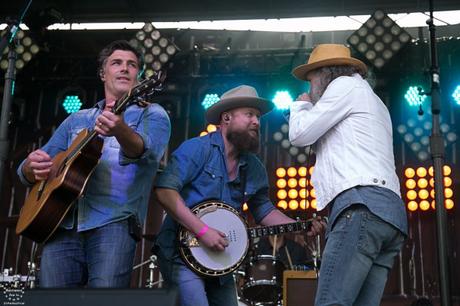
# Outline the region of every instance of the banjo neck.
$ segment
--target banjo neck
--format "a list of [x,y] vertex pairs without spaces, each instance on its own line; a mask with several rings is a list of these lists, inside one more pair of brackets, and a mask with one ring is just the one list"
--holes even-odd
[[305,231],[309,231],[311,224],[311,220],[307,220],[305,221],[299,221],[291,223],[276,225],[268,226],[254,227],[248,229],[248,236],[252,238],[258,238],[266,236],[275,235],[294,232]]

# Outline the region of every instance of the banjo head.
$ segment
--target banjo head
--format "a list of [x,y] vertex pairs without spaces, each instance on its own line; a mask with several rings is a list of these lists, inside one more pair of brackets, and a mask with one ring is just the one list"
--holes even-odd
[[[202,221],[210,227],[214,228],[226,234],[229,244],[225,251],[221,252],[217,252],[203,246],[192,246],[188,248],[180,248],[184,259],[196,272],[209,276],[221,276],[232,272],[242,263],[248,251],[249,244],[246,223],[237,211],[229,205],[220,202],[210,201],[198,205],[192,211],[198,215]],[[185,230],[181,230],[179,239],[183,242],[183,238],[189,239],[194,236]]]

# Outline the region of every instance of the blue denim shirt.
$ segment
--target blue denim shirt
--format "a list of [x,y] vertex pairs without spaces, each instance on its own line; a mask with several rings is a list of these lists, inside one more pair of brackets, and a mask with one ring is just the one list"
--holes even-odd
[[[70,230],[76,223],[78,232],[102,226],[106,224],[125,219],[132,215],[136,215],[141,223],[145,219],[152,183],[161,159],[169,140],[171,128],[169,118],[165,110],[159,104],[151,104],[144,108],[134,104],[127,107],[123,115],[124,121],[143,139],[145,150],[140,158],[134,159],[127,158],[120,149],[120,145],[115,137],[104,137],[103,152],[99,162],[89,179],[84,194],[62,222],[60,226]],[[95,123],[95,119],[102,113],[105,103],[102,99],[93,108],[82,110],[67,117],[57,129],[46,145],[42,149],[52,157],[68,148],[79,132],[85,129],[93,130]],[[18,168],[17,172],[22,182],[30,185],[22,173],[23,161]]]
[[326,236],[330,231],[335,221],[342,211],[354,204],[363,204],[374,214],[393,226],[407,236],[408,228],[407,215],[404,203],[399,196],[389,189],[376,186],[355,186],[339,194],[330,204],[330,215]]
[[[205,136],[191,139],[184,142],[173,154],[167,168],[156,178],[155,187],[173,189],[179,192],[188,207],[192,208],[205,200],[219,199],[241,212],[244,201],[248,204],[249,209],[257,224],[270,212],[275,208],[269,198],[268,178],[265,168],[259,159],[253,154],[240,154],[237,177],[230,182],[227,172],[224,144],[222,134],[218,131]],[[177,223],[168,215],[164,221],[156,242],[166,258],[173,258],[178,256],[176,237]],[[241,185],[241,174],[243,170],[246,174],[246,182],[243,196]]]

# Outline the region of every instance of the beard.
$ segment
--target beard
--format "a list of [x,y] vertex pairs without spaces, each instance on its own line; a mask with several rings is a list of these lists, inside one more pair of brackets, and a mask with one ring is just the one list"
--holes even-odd
[[311,90],[309,95],[310,95],[311,102],[314,104],[321,98],[325,91],[328,85],[326,84],[320,84],[320,85],[315,87]]
[[259,152],[259,133],[258,129],[256,130],[251,130],[257,132],[256,136],[252,135],[249,130],[240,131],[236,130],[230,130],[229,128],[227,135],[227,140],[235,146],[240,152],[244,152],[257,153]]

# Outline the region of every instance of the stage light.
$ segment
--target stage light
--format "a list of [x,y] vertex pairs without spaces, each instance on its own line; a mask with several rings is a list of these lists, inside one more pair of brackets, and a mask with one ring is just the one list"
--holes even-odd
[[207,129],[203,131],[198,135],[201,136],[199,137],[204,136],[212,132],[218,131],[217,130],[218,126],[217,125],[209,124],[208,124],[206,128]]
[[410,201],[407,205],[408,210],[412,212],[416,211],[418,209],[418,205],[417,202],[413,201]]
[[406,92],[404,96],[404,97],[410,106],[417,106],[421,105],[425,101],[427,97],[424,93],[423,88],[419,86],[410,86]]
[[272,101],[275,105],[276,108],[280,110],[285,110],[289,109],[290,106],[293,101],[293,99],[290,94],[287,90],[281,90],[276,92],[272,100]]
[[299,181],[299,185],[300,187],[305,188],[307,185],[307,179],[305,178],[300,178]]
[[316,199],[312,199],[310,202],[310,206],[311,208],[316,210],[317,208],[317,201]]
[[419,189],[418,196],[419,198],[423,200],[426,200],[429,196],[429,192],[425,189],[421,189],[420,191]]
[[457,105],[460,105],[460,85],[458,85],[454,91],[452,95],[453,98]]
[[[34,55],[38,53],[40,49],[38,45],[34,42],[32,38],[26,35],[26,34],[23,30],[19,29],[16,34],[16,42],[15,51],[17,54],[17,58],[15,64],[16,69],[20,70],[32,59]],[[3,70],[7,70],[8,66],[8,62],[7,55],[9,51],[9,45],[4,50],[3,54],[0,54],[0,68]],[[0,40],[6,32],[6,29],[0,33]]]
[[298,172],[299,176],[304,177],[306,177],[307,173],[307,168],[305,167],[300,167],[298,170]]
[[381,68],[397,53],[410,41],[411,37],[406,31],[399,26],[381,10],[376,10],[366,22],[347,39],[347,42],[373,65],[377,68]]
[[301,209],[306,210],[304,209],[308,209],[309,206],[308,201],[307,201],[304,199],[301,200],[299,205]]
[[305,199],[308,195],[308,191],[305,189],[300,189],[299,194],[300,198]]
[[279,191],[278,189],[277,195],[278,199],[286,199],[287,195],[287,194],[286,190],[282,189],[280,189]]
[[444,176],[448,176],[450,175],[452,171],[450,166],[444,165],[443,168],[443,174]]
[[[293,207],[298,207],[294,209],[305,209],[311,207],[313,208],[315,197],[315,191],[313,186],[309,185],[306,177],[301,177],[302,172],[304,174],[310,170],[305,167],[286,167],[288,168],[280,167],[275,170],[277,176],[276,185],[277,189],[276,194],[277,201],[283,200],[287,202],[286,205],[287,209],[293,210]],[[297,204],[294,204],[290,201],[296,201]]]
[[453,208],[454,207],[454,203],[453,200],[449,199],[446,199],[445,202],[445,208],[449,210]]
[[65,110],[68,114],[77,112],[78,111],[79,111],[82,105],[82,103],[79,97],[75,95],[67,95],[64,100],[62,104]]
[[[418,180],[417,183],[418,187],[424,189],[422,188],[426,188],[428,185],[428,181],[424,178],[422,178]],[[411,188],[412,190],[415,186]]]
[[417,192],[413,190],[409,190],[407,193],[407,198],[410,200],[415,200],[417,196]]
[[416,187],[416,183],[415,180],[411,179],[408,179],[406,182],[406,188],[410,189],[414,189]]
[[276,173],[277,177],[281,177],[280,178],[285,176],[286,174],[286,170],[283,168],[278,168],[276,171]]
[[299,208],[299,204],[298,201],[294,200],[290,200],[289,202],[289,206],[290,210],[297,210]]
[[249,209],[247,203],[244,203],[243,206],[243,211],[247,211]]
[[428,201],[424,200],[421,201],[419,206],[422,211],[425,211],[429,209],[430,207],[430,203]]
[[[413,167],[407,167],[404,171],[406,179],[404,185],[406,189],[406,198],[409,202],[407,208],[409,211],[413,211],[415,205],[409,206],[410,202],[419,199],[420,201],[419,207],[422,210],[427,210],[430,206],[428,201],[431,201],[431,207],[435,210],[435,205],[434,201],[435,195],[433,171],[433,167],[417,167],[415,171]],[[453,189],[449,188],[452,184],[452,180],[449,176],[452,172],[450,166],[446,165],[443,168],[445,174],[449,174],[443,177],[445,186],[444,187],[444,195],[445,199],[449,199],[453,198]],[[448,204],[454,206],[454,202],[453,201]],[[407,178],[408,173],[413,178]]]
[[219,101],[220,99],[218,95],[213,93],[209,93],[211,94],[206,94],[201,104],[204,108],[205,110],[209,108],[211,106]]
[[420,168],[417,168],[416,173],[418,177],[425,177],[427,175],[427,171],[426,168],[422,167],[418,167]]
[[217,126],[212,124],[209,124],[207,127],[207,132],[209,133],[217,131]]
[[282,200],[277,203],[277,207],[281,208],[285,210],[287,209],[288,205],[286,201],[284,200]]
[[415,175],[415,170],[412,168],[406,168],[405,172],[405,176],[408,178],[413,178]]
[[291,189],[288,191],[288,195],[290,199],[296,199],[298,196],[298,191],[295,189]]
[[452,198],[453,194],[453,190],[450,188],[445,188],[444,191],[444,195],[446,199],[448,199]]
[[297,175],[297,169],[294,167],[289,167],[287,171],[287,173],[289,177],[293,177]]
[[71,85],[64,88],[58,92],[57,96],[57,100],[63,107],[67,114],[74,113],[80,110],[82,106],[86,100],[86,91],[81,87],[77,85]]
[[135,38],[130,40],[131,45],[139,49],[143,53],[146,66],[145,74],[148,78],[167,65],[175,54],[180,50],[173,42],[162,36],[160,32],[154,27],[152,23],[145,23],[142,29],[135,33]]
[[278,179],[276,185],[277,183],[277,187],[280,189],[282,189],[286,187],[287,183],[285,179]]
[[313,152],[310,146],[302,147],[296,147],[291,144],[288,138],[289,127],[288,124],[282,124],[279,131],[273,132],[273,139],[278,142],[280,142],[281,147],[286,150],[296,159],[298,163],[303,164],[307,161],[307,155]]

